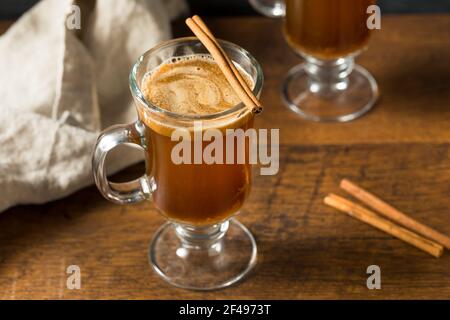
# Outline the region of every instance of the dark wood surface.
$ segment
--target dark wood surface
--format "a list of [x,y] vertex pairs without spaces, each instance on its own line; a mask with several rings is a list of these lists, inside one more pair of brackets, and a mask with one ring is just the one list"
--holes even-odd
[[[378,79],[382,97],[375,109],[363,118],[347,124],[319,124],[304,121],[288,111],[281,103],[278,91],[283,74],[299,61],[282,40],[279,21],[260,18],[217,18],[207,21],[218,36],[240,44],[254,54],[264,67],[266,83],[262,98],[267,110],[256,122],[259,127],[281,129],[281,170],[277,176],[255,176],[252,193],[239,219],[246,224],[257,238],[259,251],[258,265],[249,277],[239,284],[224,290],[206,293],[177,289],[162,281],[150,268],[147,261],[147,251],[149,240],[164,220],[147,202],[131,206],[118,206],[104,200],[93,186],[64,199],[40,206],[20,206],[0,214],[0,299],[32,298],[131,299],[194,299],[246,298],[259,299],[350,298],[354,299],[401,298],[450,298],[450,253],[446,251],[443,257],[437,259],[322,204],[323,197],[330,192],[341,193],[336,186],[342,177],[350,178],[412,216],[450,235],[450,58],[450,15],[401,16],[384,16],[381,31],[374,34],[369,50],[357,60]],[[72,264],[80,265],[82,275],[82,290],[66,289],[66,267]],[[366,286],[366,268],[373,263],[381,267],[382,290],[368,290]],[[115,181],[141,174],[144,165],[138,164],[117,175]],[[181,25],[174,28],[177,35],[188,34]],[[1,30],[6,30],[8,23],[0,23]]]

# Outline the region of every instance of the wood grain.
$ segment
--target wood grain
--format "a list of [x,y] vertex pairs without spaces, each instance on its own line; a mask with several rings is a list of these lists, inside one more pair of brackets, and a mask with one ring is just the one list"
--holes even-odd
[[[450,89],[450,33],[450,15],[401,16],[383,17],[382,31],[375,34],[369,50],[358,60],[376,76],[382,91],[382,100],[372,112],[359,120],[346,124],[320,124],[303,121],[286,109],[280,102],[278,89],[282,77],[290,67],[299,61],[284,44],[279,28],[279,21],[260,18],[221,18],[207,20],[208,24],[217,36],[236,42],[251,51],[262,64],[266,74],[266,85],[262,100],[267,109],[257,122],[260,127],[281,128],[280,173],[276,176],[255,176],[253,191],[239,219],[247,225],[257,238],[260,253],[257,267],[247,280],[225,290],[206,293],[177,289],[163,282],[150,268],[147,259],[148,242],[164,220],[148,202],[130,206],[117,206],[103,199],[95,187],[86,188],[65,199],[39,206],[20,206],[0,214],[0,299],[218,299],[307,299],[314,298],[337,299],[395,299],[450,298],[450,255],[448,251],[438,260],[406,244],[323,205],[323,197],[330,192],[342,194],[338,186],[340,180],[345,177],[372,191],[396,207],[446,234],[450,234]],[[72,264],[80,265],[82,275],[82,290],[66,290],[66,267]],[[382,274],[382,290],[368,290],[366,286],[366,268],[373,264],[380,265]],[[112,180],[121,181],[140,175],[144,164],[138,164],[115,176]],[[189,32],[177,25],[174,32],[178,35]],[[0,23],[3,31],[8,24]]]

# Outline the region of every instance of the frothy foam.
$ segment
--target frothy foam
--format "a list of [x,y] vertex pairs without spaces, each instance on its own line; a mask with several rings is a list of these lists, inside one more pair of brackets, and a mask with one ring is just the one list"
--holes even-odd
[[[219,67],[209,55],[193,55],[179,58],[175,58],[165,63],[154,71],[149,73],[144,79],[142,85],[142,90],[144,95],[147,100],[163,109],[180,114],[201,115],[217,113],[231,108],[240,103],[241,101],[226,79]],[[238,66],[236,66],[251,89],[254,87],[250,76]]]

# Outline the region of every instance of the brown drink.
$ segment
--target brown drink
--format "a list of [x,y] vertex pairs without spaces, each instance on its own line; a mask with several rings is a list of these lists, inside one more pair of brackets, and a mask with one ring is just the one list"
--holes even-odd
[[[157,123],[150,118],[145,116],[144,112],[139,111],[139,117],[146,127],[146,138],[152,142],[152,149],[146,152],[148,176],[152,176],[157,183],[156,188],[152,195],[154,204],[165,216],[172,220],[193,225],[208,225],[222,221],[239,211],[249,192],[251,179],[251,164],[194,164],[194,156],[192,151],[192,164],[175,164],[171,158],[172,150],[179,141],[171,141],[171,135],[174,129],[162,123]],[[209,58],[199,55],[184,57],[174,62],[166,63],[145,77],[141,88],[147,100],[163,109],[182,115],[204,115],[213,114],[230,109],[241,102],[216,64]],[[245,130],[253,126],[253,115],[249,115],[229,124],[225,127],[218,128],[225,134],[224,130],[231,128],[235,129],[240,128]],[[249,84],[253,87],[249,76],[242,71]],[[244,153],[248,160],[248,141]],[[211,142],[202,142],[203,149]],[[234,151],[236,156],[238,145],[234,144]],[[194,150],[194,141],[191,141],[191,150]],[[226,147],[226,141],[224,137],[224,156]]]
[[368,6],[375,4],[376,0],[286,0],[286,15],[284,31],[288,43],[299,53],[309,55],[321,59],[337,59],[359,51],[367,45],[370,32],[366,25],[368,15],[366,13]]

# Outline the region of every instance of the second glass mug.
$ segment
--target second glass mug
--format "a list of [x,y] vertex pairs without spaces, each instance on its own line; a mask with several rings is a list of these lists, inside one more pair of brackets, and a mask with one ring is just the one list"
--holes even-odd
[[284,17],[284,35],[288,44],[298,54],[304,58],[305,62],[292,68],[289,72],[282,86],[282,97],[284,102],[290,109],[306,119],[316,121],[350,121],[364,114],[372,108],[379,95],[377,83],[370,73],[365,69],[354,63],[354,58],[367,46],[370,32],[367,26],[367,8],[375,4],[377,0],[249,0],[253,7],[263,14],[270,17]]
[[[251,164],[174,164],[171,159],[171,153],[176,141],[171,141],[171,131],[178,129],[186,129],[192,132],[196,121],[201,121],[203,128],[227,129],[232,128],[246,129],[253,127],[253,115],[243,103],[222,112],[203,116],[178,114],[162,109],[146,100],[141,89],[142,82],[146,74],[162,64],[175,58],[195,54],[208,54],[206,48],[195,38],[180,38],[160,44],[140,57],[130,73],[130,87],[137,108],[138,120],[131,125],[119,125],[106,129],[98,139],[93,156],[93,171],[96,184],[103,195],[109,200],[119,204],[129,204],[151,199],[155,206],[169,221],[157,231],[150,245],[149,254],[150,263],[154,269],[163,279],[176,286],[189,289],[208,290],[226,287],[240,280],[252,269],[256,262],[257,250],[255,239],[246,227],[231,217],[239,211],[250,190],[251,178]],[[135,144],[144,149],[146,158],[146,174],[133,182],[116,184],[108,181],[104,162],[108,152],[119,144]],[[259,96],[263,83],[263,74],[260,65],[246,50],[226,41],[219,41],[230,58],[252,77],[254,85],[254,95]],[[248,144],[244,153],[248,154]]]

